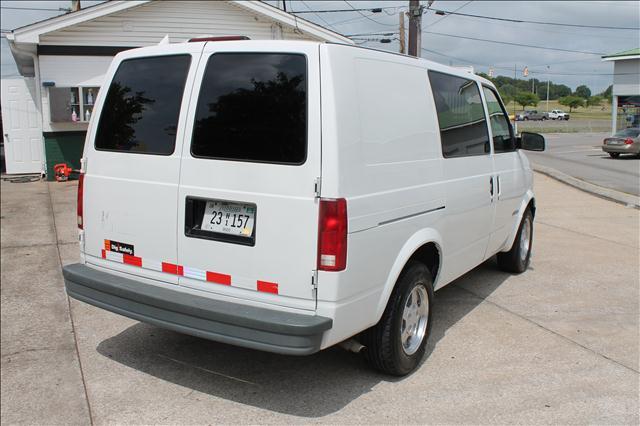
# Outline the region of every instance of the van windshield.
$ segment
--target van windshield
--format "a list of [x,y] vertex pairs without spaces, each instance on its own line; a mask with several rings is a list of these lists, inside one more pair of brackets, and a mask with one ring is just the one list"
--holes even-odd
[[298,165],[305,162],[307,149],[307,73],[306,56],[299,54],[264,53],[216,53],[209,58],[197,104],[191,151],[194,157],[253,162],[263,162]]
[[116,72],[109,87],[100,117],[95,142],[95,148],[101,150],[166,155],[174,153],[177,124],[187,75],[191,59],[191,55],[175,55],[132,59],[123,61]]

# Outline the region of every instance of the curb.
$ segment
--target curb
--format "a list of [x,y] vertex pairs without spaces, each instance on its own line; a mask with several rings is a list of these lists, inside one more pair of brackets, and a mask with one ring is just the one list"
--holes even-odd
[[550,177],[556,180],[593,195],[631,207],[636,209],[640,209],[640,197],[635,196],[611,189],[602,187],[576,178],[552,168],[532,163],[532,167],[534,171]]

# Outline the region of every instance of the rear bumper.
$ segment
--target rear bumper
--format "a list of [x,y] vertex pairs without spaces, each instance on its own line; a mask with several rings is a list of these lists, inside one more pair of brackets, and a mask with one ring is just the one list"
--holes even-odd
[[634,143],[633,144],[609,145],[602,145],[602,149],[604,152],[623,153],[636,154],[640,154],[640,144]]
[[271,352],[293,355],[306,355],[319,351],[323,333],[332,327],[332,319],[323,317],[284,312],[209,299],[169,288],[175,285],[167,284],[167,288],[157,286],[93,269],[81,264],[74,264],[63,267],[63,272],[67,294],[76,299],[121,315],[186,334],[233,345]]

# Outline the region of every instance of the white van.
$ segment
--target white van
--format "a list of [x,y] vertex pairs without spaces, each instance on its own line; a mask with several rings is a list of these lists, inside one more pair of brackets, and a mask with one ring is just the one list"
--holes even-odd
[[81,263],[64,267],[67,294],[74,298],[135,319],[215,341],[283,354],[306,355],[345,341],[381,371],[401,376],[413,370],[422,358],[430,328],[434,292],[496,254],[501,268],[522,273],[529,265],[535,208],[530,165],[520,148],[543,150],[544,138],[532,133],[516,138],[494,85],[478,76],[421,59],[345,45],[312,42],[230,40],[226,38],[134,49],[118,54],[111,65],[88,130],[78,191],[78,219]]

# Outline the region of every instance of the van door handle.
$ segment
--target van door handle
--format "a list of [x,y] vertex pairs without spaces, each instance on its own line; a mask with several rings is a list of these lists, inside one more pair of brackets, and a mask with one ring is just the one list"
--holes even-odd
[[491,200],[493,200],[494,192],[494,178],[492,175],[490,178],[490,186],[489,191],[491,196]]

